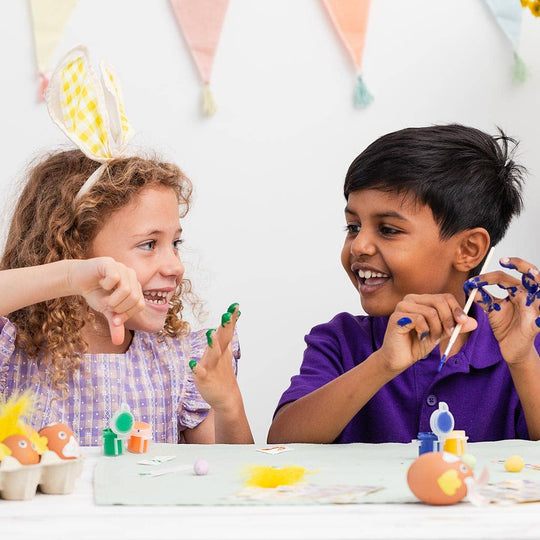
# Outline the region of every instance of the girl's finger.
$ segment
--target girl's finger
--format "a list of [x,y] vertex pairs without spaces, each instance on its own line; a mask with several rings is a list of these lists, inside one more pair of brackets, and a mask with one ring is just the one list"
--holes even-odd
[[120,345],[124,342],[125,336],[125,329],[123,323],[118,324],[117,314],[107,309],[104,313],[109,325],[111,340],[114,345]]

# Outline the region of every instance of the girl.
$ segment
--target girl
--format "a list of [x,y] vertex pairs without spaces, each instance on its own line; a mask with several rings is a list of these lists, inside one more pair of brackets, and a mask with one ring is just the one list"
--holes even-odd
[[[70,135],[85,150],[56,151],[34,166],[15,209],[0,272],[0,394],[4,399],[29,389],[35,394],[35,408],[28,422],[34,429],[58,420],[71,426],[81,445],[99,445],[102,429],[108,426],[112,414],[124,402],[130,406],[135,418],[151,424],[156,442],[225,443],[253,443],[235,373],[239,350],[233,331],[239,314],[238,305],[234,303],[223,317],[220,329],[191,333],[182,318],[183,300],[192,295],[178,252],[181,241],[180,219],[189,209],[192,184],[175,165],[141,157],[113,157],[114,151],[98,164],[99,151],[90,156],[84,137],[75,137],[80,125],[71,128]],[[83,50],[65,58],[60,76],[75,65],[78,73],[89,69]],[[55,84],[48,95],[49,109],[54,111]]]

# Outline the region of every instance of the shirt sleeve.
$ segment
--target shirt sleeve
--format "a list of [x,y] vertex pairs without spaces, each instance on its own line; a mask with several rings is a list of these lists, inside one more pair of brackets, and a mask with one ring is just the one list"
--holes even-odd
[[16,328],[6,317],[0,317],[0,395],[4,394],[6,388],[10,361],[15,350]]
[[290,385],[281,398],[274,414],[284,405],[307,395],[343,374],[346,370],[344,365],[343,334],[336,326],[333,321],[314,327],[309,334],[305,336],[306,349],[305,349],[299,374],[292,377]]
[[[198,390],[193,379],[193,373],[188,363],[192,360],[199,362],[207,346],[206,333],[207,329],[194,332],[190,336],[190,355],[184,359],[185,379],[185,384],[179,419],[180,429],[194,428],[206,418],[210,409],[210,405],[203,399]],[[237,367],[240,356],[240,347],[237,333],[235,328],[235,333],[233,339],[233,356],[232,360],[235,373],[237,375]]]

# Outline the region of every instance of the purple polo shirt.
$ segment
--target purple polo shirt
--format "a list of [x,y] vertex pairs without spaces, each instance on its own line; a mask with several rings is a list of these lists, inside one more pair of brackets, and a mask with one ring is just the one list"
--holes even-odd
[[[438,346],[426,357],[420,360],[382,387],[364,407],[356,414],[334,442],[339,443],[364,442],[372,443],[395,442],[409,442],[417,437],[418,432],[431,431],[429,422],[432,412],[438,408],[439,401],[446,402],[455,420],[455,429],[465,430],[470,442],[520,438],[529,439],[523,411],[507,365],[502,356],[486,315],[482,309],[474,304],[472,313],[479,325],[458,353],[450,358],[438,374],[437,369],[441,358]],[[316,390],[362,362],[382,345],[389,318],[353,315],[341,312],[328,323],[315,326],[305,340],[307,345],[299,374],[292,377],[290,386],[281,397],[277,409]],[[535,340],[536,349],[540,351],[540,335]]]

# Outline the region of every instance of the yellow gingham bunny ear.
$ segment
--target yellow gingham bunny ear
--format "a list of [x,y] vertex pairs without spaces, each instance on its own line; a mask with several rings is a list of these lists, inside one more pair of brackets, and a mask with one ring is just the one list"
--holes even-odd
[[128,156],[126,146],[134,132],[126,116],[120,85],[110,65],[102,63],[102,78],[101,83],[90,64],[87,48],[79,46],[70,51],[61,61],[51,77],[46,96],[46,101],[50,116],[60,128],[89,158],[102,164],[87,181],[77,196],[87,191],[101,175],[107,162],[117,157]]

